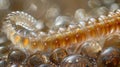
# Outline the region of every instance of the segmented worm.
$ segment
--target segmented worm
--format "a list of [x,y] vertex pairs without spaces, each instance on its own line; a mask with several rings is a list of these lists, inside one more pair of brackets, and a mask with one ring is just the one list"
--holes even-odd
[[93,21],[90,20],[86,22],[88,23],[92,23],[92,26],[91,24],[85,25],[87,26],[80,28],[82,27],[78,27],[71,30],[68,30],[62,33],[57,33],[54,35],[52,35],[44,37],[41,38],[39,35],[39,29],[37,29],[36,24],[37,24],[37,20],[30,15],[26,13],[18,11],[10,13],[5,20],[5,22],[3,24],[3,29],[5,33],[6,33],[8,37],[12,42],[15,45],[21,47],[19,48],[24,48],[32,51],[37,50],[43,51],[47,51],[52,50],[59,47],[67,47],[73,44],[80,43],[89,39],[94,38],[99,38],[99,37],[108,35],[115,32],[119,32],[120,26],[119,27],[120,23],[120,10],[116,10],[115,12],[111,12],[107,15],[109,16],[101,16]]

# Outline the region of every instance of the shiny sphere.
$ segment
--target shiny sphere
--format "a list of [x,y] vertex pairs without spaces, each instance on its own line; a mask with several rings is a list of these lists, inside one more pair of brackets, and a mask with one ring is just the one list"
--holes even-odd
[[44,59],[40,53],[36,53],[32,55],[28,58],[27,63],[30,67],[33,66],[31,67],[39,66],[39,65],[44,63]]
[[50,57],[50,61],[58,65],[58,64],[62,63],[61,62],[68,54],[66,50],[61,48],[58,48],[54,50]]
[[0,60],[0,67],[7,67],[7,61],[3,60]]
[[120,67],[120,50],[118,48],[110,47],[102,51],[98,60],[98,67]]
[[14,63],[22,63],[25,59],[26,58],[26,54],[23,52],[19,50],[14,50],[10,52],[8,56],[8,61]]
[[71,55],[67,57],[62,61],[61,66],[62,67],[93,67],[89,60],[84,57],[83,57],[79,55]]
[[81,47],[80,53],[83,55],[88,56],[93,58],[97,58],[97,57],[99,53],[102,49],[102,48],[99,42],[95,41],[87,41],[83,43]]
[[119,34],[114,34],[116,35],[110,35],[106,38],[103,48],[106,48],[111,46],[115,47],[120,48],[120,38]]
[[41,64],[41,65],[37,67],[55,67],[53,65],[47,64]]

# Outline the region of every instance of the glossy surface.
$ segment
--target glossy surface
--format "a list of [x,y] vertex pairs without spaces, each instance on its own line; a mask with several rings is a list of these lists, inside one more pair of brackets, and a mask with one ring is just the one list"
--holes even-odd
[[103,50],[100,55],[98,63],[99,67],[119,67],[120,65],[120,50],[117,48],[112,47],[108,47],[108,48]]
[[86,58],[79,55],[72,55],[67,57],[62,61],[61,66],[61,67],[65,66],[63,67],[80,67],[78,66],[83,67],[93,67],[89,60],[86,59]]
[[[119,35],[120,27],[120,9],[119,0],[59,0],[27,0],[0,0],[0,54],[0,65],[4,66],[5,64],[9,67],[42,67],[48,66],[55,67],[101,67],[99,66],[105,67],[103,66],[110,67],[119,67]],[[12,42],[8,42],[9,39]]]
[[60,64],[61,62],[68,54],[66,50],[61,48],[58,48],[54,50],[50,56],[50,61],[56,64]]

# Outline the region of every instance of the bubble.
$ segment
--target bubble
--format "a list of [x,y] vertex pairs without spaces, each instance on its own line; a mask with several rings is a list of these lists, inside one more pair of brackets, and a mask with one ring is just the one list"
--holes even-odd
[[50,61],[58,65],[58,64],[62,63],[61,62],[68,54],[66,50],[61,48],[58,48],[54,50],[50,56]]
[[119,67],[120,65],[120,50],[117,48],[111,47],[107,47],[109,48],[104,49],[101,53],[98,60],[98,67]]
[[97,19],[93,18],[89,18],[85,25],[88,26],[90,26],[91,24],[91,26],[96,24],[98,22]]
[[99,8],[96,10],[98,16],[103,15],[107,15],[109,11],[108,8],[107,8],[103,6]]
[[71,55],[67,57],[62,61],[61,66],[62,67],[93,67],[91,63],[90,64],[89,60],[84,57],[83,57],[79,55]]
[[58,16],[55,21],[54,25],[57,27],[65,27],[69,25],[71,21],[71,18],[67,16]]
[[100,7],[102,4],[100,0],[88,0],[88,5],[91,9],[92,8]]
[[78,22],[82,20],[84,20],[84,21],[88,19],[88,16],[85,10],[86,9],[77,9],[74,15],[75,20]]
[[86,22],[84,21],[80,21],[79,23],[82,27],[86,27]]
[[111,11],[115,11],[115,10],[119,9],[119,4],[115,3],[113,3],[112,5],[111,3],[110,9]]
[[42,30],[43,30],[45,26],[44,24],[45,23],[40,20],[39,19],[35,26],[37,29]]
[[51,28],[52,25],[53,27],[55,19],[60,15],[60,8],[56,5],[54,6],[49,8],[46,13],[45,16],[46,21],[47,20],[46,26],[50,28]]
[[103,2],[105,5],[109,5],[115,2],[115,0],[103,0]]
[[46,13],[46,18],[50,20],[50,19],[54,19],[58,16],[60,15],[60,8],[58,7],[52,7],[48,9]]
[[46,12],[49,8],[51,6],[51,2],[48,0],[29,0],[26,2],[30,5],[28,6],[24,6],[28,8],[23,9],[25,10],[24,11],[29,13],[35,17],[35,18],[40,19],[40,18],[44,19],[46,17],[44,17],[46,13]]

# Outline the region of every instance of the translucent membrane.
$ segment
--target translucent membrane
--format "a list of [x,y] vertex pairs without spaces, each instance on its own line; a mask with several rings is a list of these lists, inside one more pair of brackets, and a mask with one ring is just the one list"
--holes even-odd
[[[24,48],[29,50],[32,51],[38,50],[43,51],[47,51],[55,49],[59,47],[65,47],[65,48],[70,46],[72,44],[80,43],[90,39],[93,38],[100,38],[101,36],[105,36],[110,34],[112,33],[119,32],[120,26],[119,27],[120,23],[120,10],[118,10],[114,12],[111,12],[107,15],[109,16],[101,16],[94,21],[94,24],[90,25],[92,24],[85,26],[87,27],[81,28],[75,28],[72,30],[68,30],[62,33],[57,33],[53,35],[47,36],[43,38],[40,36],[39,35],[38,30],[37,32],[38,28],[37,30],[36,25],[37,24],[36,19],[35,19],[31,16],[26,13],[22,12],[13,12],[9,14],[8,15],[6,18],[5,22],[3,24],[3,29],[5,33],[6,33],[8,37],[12,42],[15,45],[21,47],[19,48]],[[18,32],[22,30],[22,33]],[[90,22],[92,21],[87,21]],[[25,33],[24,35],[22,34]]]

